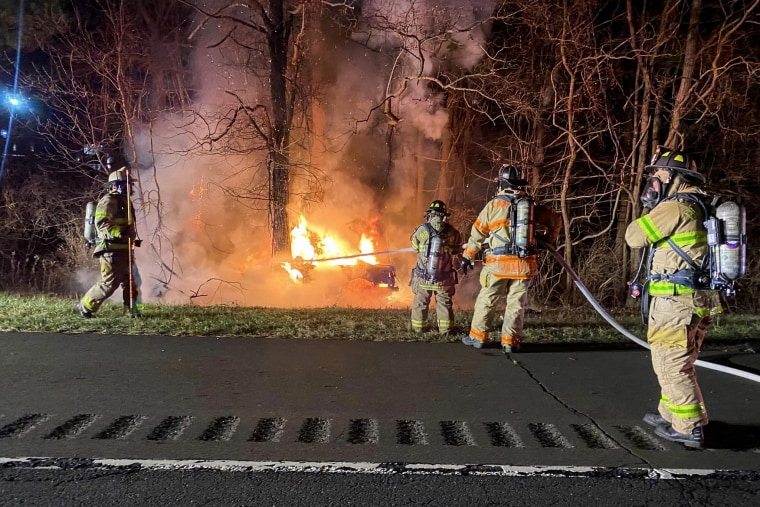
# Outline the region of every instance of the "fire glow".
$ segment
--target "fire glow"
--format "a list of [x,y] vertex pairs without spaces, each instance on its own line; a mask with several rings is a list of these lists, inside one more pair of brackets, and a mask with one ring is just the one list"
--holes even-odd
[[[291,255],[294,262],[284,262],[280,265],[288,272],[292,280],[296,282],[301,282],[305,280],[304,266],[311,269],[321,264],[332,266],[352,266],[362,262],[373,265],[378,263],[375,256],[371,255],[375,250],[374,241],[362,233],[358,249],[353,248],[344,241],[338,239],[332,235],[327,233],[321,235],[309,228],[305,217],[301,215],[297,226],[291,230]],[[342,257],[355,255],[355,257],[347,258]]]

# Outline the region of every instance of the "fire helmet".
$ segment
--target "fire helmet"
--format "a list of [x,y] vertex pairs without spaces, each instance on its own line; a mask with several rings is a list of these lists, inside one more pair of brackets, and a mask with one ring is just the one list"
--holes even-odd
[[706,180],[704,176],[698,172],[696,164],[690,156],[680,151],[664,147],[658,146],[649,165],[645,167],[648,176],[640,198],[642,205],[646,208],[652,209],[666,197],[677,192],[679,187],[684,183],[699,186],[704,184]]
[[514,165],[505,163],[500,167],[497,180],[500,190],[518,189],[528,184],[528,181],[520,178],[520,169]]
[[438,200],[433,200],[426,211],[426,218],[430,215],[435,214],[445,217],[451,216],[447,209],[445,202]]
[[662,146],[657,146],[650,163],[645,169],[648,173],[652,174],[658,170],[663,169],[680,174],[689,183],[697,185],[703,185],[706,180],[704,176],[698,172],[697,166],[692,157],[680,151]]
[[118,193],[122,195],[126,195],[127,189],[131,187],[131,180],[129,171],[127,167],[123,167],[110,173],[108,178],[107,187],[113,193]]

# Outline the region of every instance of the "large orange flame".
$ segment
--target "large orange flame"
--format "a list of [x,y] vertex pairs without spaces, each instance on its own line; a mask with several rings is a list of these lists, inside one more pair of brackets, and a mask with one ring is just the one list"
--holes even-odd
[[[291,255],[293,260],[301,264],[305,263],[312,267],[317,267],[321,265],[336,266],[351,266],[361,262],[374,265],[378,263],[374,255],[365,255],[348,258],[340,258],[347,256],[352,256],[360,254],[370,254],[376,250],[373,240],[362,233],[358,249],[353,248],[344,240],[340,239],[325,231],[321,234],[317,232],[316,227],[310,227],[302,214],[298,223],[291,231]],[[298,282],[305,279],[302,269],[290,262],[282,262],[282,266],[289,274],[292,280]],[[319,259],[331,259],[322,261]]]

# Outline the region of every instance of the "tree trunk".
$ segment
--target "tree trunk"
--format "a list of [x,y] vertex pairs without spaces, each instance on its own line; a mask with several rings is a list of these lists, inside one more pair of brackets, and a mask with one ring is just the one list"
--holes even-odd
[[454,148],[450,126],[451,120],[442,133],[442,137],[440,155],[439,173],[436,194],[436,198],[442,200],[450,205],[452,191],[451,175],[451,171]]
[[416,190],[415,195],[416,209],[421,210],[428,204],[424,202],[425,163],[422,155],[424,151],[425,136],[420,132],[417,132],[417,147],[416,151],[417,155],[415,158],[416,164]]
[[282,0],[269,0],[271,26],[267,34],[271,59],[270,74],[270,86],[273,122],[269,150],[270,178],[269,213],[272,230],[272,254],[289,251],[290,241],[287,212],[287,207],[289,200],[289,120],[287,112],[287,82],[286,78],[287,66],[288,37],[283,4]]
[[673,148],[683,148],[683,133],[681,133],[683,117],[687,107],[687,103],[692,92],[693,84],[693,77],[697,56],[697,44],[699,36],[699,22],[701,11],[701,0],[692,0],[689,24],[686,43],[684,51],[684,57],[679,89],[676,95],[672,112],[671,121],[669,132],[666,142],[666,146]]
[[311,125],[310,134],[310,164],[320,170],[324,170],[325,154],[325,148],[326,117],[322,93],[319,87],[324,81],[323,71],[324,45],[324,36],[321,31],[322,2],[312,0],[303,7],[309,9],[306,26],[308,50],[308,74],[306,78],[310,93],[308,98],[310,102]]

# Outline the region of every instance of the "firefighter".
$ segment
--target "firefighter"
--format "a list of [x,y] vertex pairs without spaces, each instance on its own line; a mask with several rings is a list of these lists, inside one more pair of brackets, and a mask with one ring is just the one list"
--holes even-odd
[[480,276],[481,288],[476,299],[469,334],[462,338],[463,344],[477,348],[483,347],[496,314],[497,304],[502,298],[506,298],[500,341],[504,354],[518,351],[522,342],[524,319],[524,310],[529,282],[537,273],[536,234],[543,240],[553,243],[557,240],[561,227],[561,218],[549,206],[533,204],[524,189],[527,182],[519,177],[519,168],[510,164],[503,164],[499,170],[497,195],[483,208],[472,227],[470,237],[464,250],[461,266],[464,276],[473,266],[473,261],[487,239],[488,243]]
[[690,156],[674,149],[658,147],[647,170],[648,178],[641,196],[642,206],[650,211],[630,224],[626,230],[626,242],[632,249],[650,248],[647,282],[642,301],[642,311],[647,314],[647,339],[650,345],[653,369],[659,383],[661,394],[657,412],[645,414],[643,420],[654,427],[657,436],[695,448],[704,448],[703,428],[708,422],[708,417],[694,366],[706,333],[716,314],[722,311],[718,291],[698,289],[687,280],[670,278],[677,272],[688,269],[690,264],[678,251],[693,260],[692,264],[701,265],[709,250],[705,225],[704,208],[694,200],[707,194],[700,188],[706,183]]
[[121,286],[123,290],[123,301],[125,308],[132,316],[141,317],[143,308],[140,293],[140,277],[134,259],[134,247],[140,247],[141,241],[137,236],[134,211],[131,201],[132,185],[128,168],[124,167],[108,175],[107,192],[99,201],[95,211],[95,226],[97,230],[97,241],[93,254],[100,262],[100,280],[89,289],[75,307],[82,318],[91,318],[105,301]]
[[453,259],[460,254],[462,242],[461,235],[446,219],[450,214],[445,203],[440,200],[434,200],[425,212],[425,222],[415,229],[411,237],[412,248],[417,252],[417,262],[412,271],[410,283],[414,296],[411,314],[411,327],[414,332],[422,332],[428,317],[428,310],[431,299],[435,295],[438,330],[441,335],[447,335],[454,324],[453,297],[455,293],[455,286],[458,281]]

